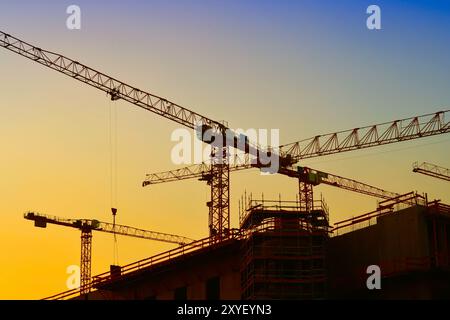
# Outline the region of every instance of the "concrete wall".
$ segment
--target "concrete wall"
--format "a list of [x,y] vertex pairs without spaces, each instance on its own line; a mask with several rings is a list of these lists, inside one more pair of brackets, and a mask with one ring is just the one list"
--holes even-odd
[[213,277],[219,277],[220,281],[220,299],[240,299],[240,256],[239,254],[240,242],[235,242],[229,245],[220,247],[214,250],[209,250],[178,261],[174,261],[161,266],[138,275],[127,277],[126,280],[117,282],[96,292],[90,294],[89,299],[101,298],[107,291],[108,299],[143,299],[172,300],[176,289],[182,287],[186,287],[187,300],[203,300],[207,298],[206,293],[206,282]]
[[[337,298],[348,296],[361,289],[368,294],[366,284],[367,277],[366,268],[370,265],[381,265],[395,261],[400,261],[406,258],[421,258],[430,256],[430,245],[428,236],[426,215],[422,207],[412,207],[379,218],[377,224],[331,238],[328,247],[328,272],[330,281],[329,288],[332,296]],[[402,285],[401,291],[392,296],[399,296],[414,287],[418,288],[424,284],[410,282],[408,286]],[[397,290],[398,286],[390,285],[392,293]],[[388,296],[388,290],[384,290],[384,294]],[[422,287],[421,292],[427,292]],[[372,296],[376,293],[370,293]]]
[[[450,298],[450,271],[433,271],[409,273],[403,275],[382,278],[382,290],[368,290],[366,286],[367,275],[366,267],[373,264],[382,266],[387,262],[409,258],[421,258],[433,255],[430,241],[431,237],[428,233],[429,217],[422,207],[414,207],[380,217],[375,225],[328,239],[326,255],[328,279],[328,292],[330,298],[414,299]],[[206,300],[206,282],[213,277],[220,277],[220,299],[241,299],[241,281],[240,266],[242,253],[242,242],[235,242],[194,253],[190,256],[178,261],[174,260],[142,273],[127,277],[123,280],[90,294],[88,299],[173,299],[176,288],[186,287],[187,300]],[[445,251],[450,251],[450,237],[447,231],[450,219],[446,217],[444,222],[440,221],[436,225],[437,230],[444,230],[436,237],[442,240]]]

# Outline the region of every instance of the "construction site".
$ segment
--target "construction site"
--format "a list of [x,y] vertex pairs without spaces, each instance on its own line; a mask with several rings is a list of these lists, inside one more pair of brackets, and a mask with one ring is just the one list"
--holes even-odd
[[[24,218],[33,222],[35,227],[43,228],[53,225],[80,230],[81,236],[80,287],[41,298],[48,300],[313,300],[340,299],[450,299],[450,205],[438,199],[432,199],[424,192],[397,193],[351,177],[345,177],[304,166],[302,160],[364,149],[380,149],[384,146],[450,133],[450,110],[437,110],[433,112],[325,134],[319,132],[316,136],[280,146],[264,147],[253,142],[246,135],[235,133],[225,122],[213,120],[166,99],[137,88],[63,55],[42,48],[0,31],[0,46],[14,55],[18,55],[44,67],[42,72],[56,72],[108,95],[112,103],[119,100],[148,111],[162,119],[196,131],[200,140],[211,147],[210,161],[163,172],[147,174],[141,183],[146,190],[163,183],[183,183],[182,180],[195,179],[207,184],[210,194],[204,214],[209,234],[200,240],[115,223],[117,208],[112,208],[112,223],[79,217],[65,218],[52,216],[38,210],[25,212]],[[274,175],[282,175],[294,180],[298,186],[295,199],[257,197],[248,191],[238,200],[239,222],[231,221],[230,175],[237,171],[255,169],[265,172],[270,165],[261,160],[264,154],[276,155],[279,165]],[[92,274],[92,235],[100,232],[173,244],[174,248],[140,260],[121,265],[112,265],[101,274]],[[319,184],[341,189],[345,193],[356,193],[378,201],[371,211],[332,223],[331,212],[325,196],[314,191]],[[450,169],[427,163],[414,163],[409,170],[411,175],[427,175],[423,179],[446,181],[450,192]],[[381,290],[368,290],[369,266],[376,266],[380,271]],[[206,132],[212,132],[214,138],[207,137]],[[231,150],[240,152],[232,155]]]

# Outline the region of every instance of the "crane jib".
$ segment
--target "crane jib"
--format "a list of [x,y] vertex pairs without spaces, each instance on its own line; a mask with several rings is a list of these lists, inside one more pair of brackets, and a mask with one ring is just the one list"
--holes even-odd
[[204,123],[216,128],[223,127],[220,123],[199,114],[183,107],[166,99],[139,89],[107,75],[60,54],[49,51],[39,48],[1,31],[0,32],[0,46],[52,69],[104,91],[109,94],[112,100],[122,99],[190,128],[193,128],[194,123]]

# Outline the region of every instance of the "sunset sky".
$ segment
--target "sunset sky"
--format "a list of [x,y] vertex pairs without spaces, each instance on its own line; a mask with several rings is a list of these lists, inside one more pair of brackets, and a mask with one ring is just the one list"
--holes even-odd
[[[280,143],[288,143],[321,134],[450,109],[450,1],[390,1],[255,1],[200,1],[46,1],[0,0],[0,30],[42,48],[62,54],[137,87],[168,99],[215,120],[226,120],[231,128],[280,129]],[[175,143],[170,141],[171,134],[180,125],[123,101],[113,102],[102,92],[0,48],[0,186],[2,222],[0,226],[0,299],[38,299],[66,290],[66,268],[80,261],[80,234],[78,230],[51,225],[44,229],[37,229],[22,216],[28,210],[70,218],[88,218],[111,222],[110,161],[110,109],[117,107],[117,195],[117,223],[199,239],[207,236],[209,188],[204,182],[190,180],[141,188],[146,173],[175,169],[170,156]],[[450,183],[413,173],[411,163],[424,161],[450,168],[450,134],[385,146],[306,160],[302,164],[401,193],[415,190],[428,193],[428,197],[450,203]],[[238,200],[245,191],[268,198],[295,200],[297,181],[283,176],[261,176],[256,169],[231,174],[231,227],[238,227]],[[332,223],[376,208],[376,199],[325,186],[318,186],[315,195],[322,194],[329,206]],[[146,240],[119,237],[119,262],[124,265],[175,246]],[[92,275],[106,271],[113,260],[113,239],[111,234],[93,233]],[[66,7],[72,4],[81,7],[81,30],[67,30],[66,25]],[[381,7],[382,30],[368,30],[366,9],[372,3]]]

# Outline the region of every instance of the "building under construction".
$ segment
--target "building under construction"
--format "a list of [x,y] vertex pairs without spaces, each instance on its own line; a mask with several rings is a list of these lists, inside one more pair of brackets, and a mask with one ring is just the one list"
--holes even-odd
[[[230,230],[226,240],[216,241],[210,237],[177,248],[93,277],[93,287],[91,292],[80,296],[79,290],[72,290],[48,298],[55,299],[71,298],[80,299],[173,299],[188,300],[211,299],[320,299],[335,298],[394,299],[431,299],[450,298],[450,267],[449,263],[450,245],[450,206],[436,201],[430,202],[424,197],[412,192],[393,199],[380,202],[376,210],[354,218],[336,223],[334,228],[330,229],[328,223],[328,209],[323,199],[314,202],[314,207],[308,212],[302,211],[297,201],[288,202],[247,199],[240,220],[240,229]],[[366,270],[369,265],[378,265],[381,270],[381,280],[382,290],[369,290],[365,284],[368,277]]]
[[[295,167],[299,162],[306,159],[450,133],[449,110],[319,135],[280,146],[262,147],[244,135],[230,129],[227,124],[206,117],[159,96],[137,88],[53,51],[46,50],[0,31],[0,46],[14,53],[106,93],[112,101],[122,100],[187,128],[195,130],[200,140],[211,146],[210,162],[171,171],[148,175],[142,186],[166,182],[197,178],[211,187],[208,216],[209,237],[192,242],[187,238],[124,226],[83,219],[66,219],[30,213],[24,217],[35,221],[36,226],[44,227],[48,223],[81,229],[81,287],[48,298],[103,299],[300,299],[353,298],[450,298],[449,263],[449,233],[450,207],[437,201],[429,202],[426,198],[415,193],[400,195],[350,179],[304,167]],[[272,166],[264,161],[267,154],[278,161],[277,170],[271,172],[299,180],[298,200],[291,202],[246,198],[241,207],[239,229],[230,229],[230,172],[255,168],[266,171]],[[123,266],[112,266],[110,271],[91,278],[91,234],[93,230],[182,244],[175,249]],[[323,199],[315,200],[313,196],[313,186],[324,184],[382,199],[375,211],[330,226],[328,209]],[[366,285],[367,266],[380,266],[383,290],[369,290]],[[417,166],[414,171],[439,177],[450,174],[442,169]],[[230,148],[242,153],[230,157]]]

